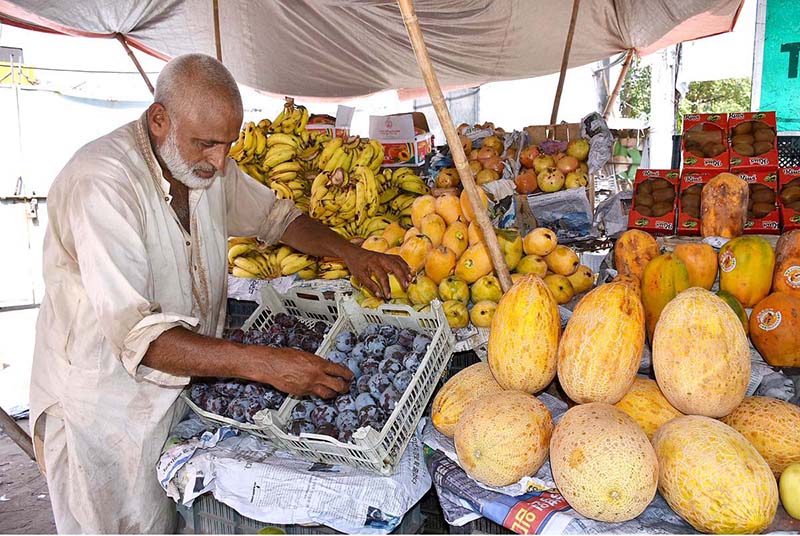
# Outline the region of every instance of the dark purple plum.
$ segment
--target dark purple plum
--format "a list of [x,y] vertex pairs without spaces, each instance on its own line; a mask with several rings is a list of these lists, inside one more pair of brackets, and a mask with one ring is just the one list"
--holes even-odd
[[189,390],[189,397],[193,402],[198,403],[201,398],[204,399],[211,391],[209,385],[205,384],[193,384]]
[[229,402],[227,398],[217,395],[211,395],[206,398],[203,407],[204,410],[217,415],[224,415],[225,411],[227,408]]
[[362,393],[356,398],[355,402],[355,406],[358,411],[366,407],[371,406],[375,406],[376,402],[374,398],[368,393]]
[[335,423],[339,430],[346,430],[353,431],[358,428],[358,417],[356,411],[345,411],[341,412],[336,416]]
[[249,403],[249,399],[241,398],[237,398],[232,400],[231,400],[226,410],[226,416],[239,422],[245,422],[247,414],[247,407]]
[[310,422],[304,419],[297,419],[290,421],[287,427],[287,433],[298,436],[302,433],[314,433],[316,429],[314,425]]
[[360,337],[362,341],[363,340],[370,336],[376,335],[380,333],[381,325],[375,324],[369,324],[364,330]]
[[366,356],[365,344],[362,342],[358,342],[353,348],[350,353],[350,357],[355,359],[360,362],[364,360]]
[[406,348],[400,345],[396,344],[395,345],[387,346],[385,350],[383,355],[384,359],[393,359],[401,361],[408,352]]
[[308,419],[312,411],[316,408],[316,404],[310,400],[300,400],[296,405],[292,407],[291,411],[291,415],[292,419]]
[[339,413],[346,411],[355,411],[355,398],[350,394],[343,394],[338,396],[335,400],[335,407]]
[[402,394],[406,389],[410,383],[413,377],[413,372],[409,370],[404,370],[399,372],[394,376],[393,381],[393,386],[398,392]]
[[401,361],[396,359],[387,359],[382,362],[380,368],[380,372],[386,375],[391,379],[399,372],[404,369],[403,368]]
[[263,344],[270,346],[277,347],[284,347],[288,345],[287,336],[283,333],[276,333],[278,334],[271,335],[267,341]]
[[365,360],[360,363],[361,373],[364,375],[372,375],[379,372],[380,366],[380,361],[370,358]]
[[357,387],[358,393],[369,393],[369,381],[372,375],[364,374],[358,378],[357,382]]
[[394,409],[396,404],[400,397],[400,395],[396,389],[392,386],[389,386],[380,396],[378,401],[380,407],[386,416],[390,415]]
[[263,397],[267,391],[268,387],[262,384],[254,383],[248,383],[244,385],[242,396],[245,397]]
[[384,417],[383,413],[378,406],[372,405],[374,406],[369,406],[359,409],[357,413],[360,427],[365,426],[371,426],[378,431],[382,428],[381,421]]
[[221,380],[214,385],[215,389],[219,394],[228,398],[237,398],[243,395],[244,385],[236,380]]
[[371,396],[376,400],[378,399],[380,395],[384,390],[391,385],[391,379],[385,374],[379,373],[372,376],[368,382]]
[[338,334],[335,344],[337,350],[347,353],[349,353],[358,342],[356,335],[349,331],[345,331]]
[[386,346],[386,341],[382,336],[378,335],[370,335],[364,339],[365,349],[367,357],[380,360],[383,356]]
[[334,349],[325,354],[325,358],[331,362],[341,364],[346,362],[349,358],[347,353]]
[[397,342],[399,334],[399,328],[391,325],[380,325],[378,332],[385,340],[387,345],[393,345]]
[[362,371],[357,360],[350,357],[345,364],[351,371],[356,379],[360,377],[362,373]]
[[398,336],[397,343],[409,349],[411,348],[414,340],[418,333],[414,330],[408,328],[404,328],[399,332]]
[[416,336],[412,344],[412,349],[416,352],[426,353],[427,349],[431,342],[431,337],[426,334],[422,333]]
[[322,338],[327,332],[329,327],[325,322],[321,321],[317,321],[312,328],[315,334]]
[[318,348],[320,343],[316,337],[312,335],[307,335],[301,339],[301,349],[307,352],[312,353],[316,352]]
[[344,430],[340,429],[337,440],[343,443],[350,443],[352,439],[353,431],[349,430],[350,429]]
[[325,423],[333,423],[337,413],[335,407],[327,405],[325,406],[317,406],[310,414],[310,421],[317,426],[317,427]]
[[322,435],[326,435],[335,439],[338,439],[339,432],[334,424],[330,423],[324,423],[317,427],[316,433]]
[[277,390],[273,389],[268,389],[264,395],[263,398],[266,408],[272,409],[276,410],[279,409],[285,400],[286,396],[285,394]]
[[245,339],[245,334],[243,330],[239,329],[234,329],[228,333],[226,338],[231,341],[237,343],[243,343]]
[[411,353],[407,354],[403,360],[403,365],[405,369],[413,372],[418,368],[421,362],[425,355],[415,352]]

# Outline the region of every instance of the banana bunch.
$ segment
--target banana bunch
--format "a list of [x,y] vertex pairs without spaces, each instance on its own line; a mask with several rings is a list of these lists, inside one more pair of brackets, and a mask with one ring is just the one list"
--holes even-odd
[[395,170],[387,169],[383,170],[379,198],[382,213],[395,216],[402,225],[407,228],[411,228],[411,206],[416,198],[422,195],[430,194],[430,189],[420,177],[415,174],[411,168],[404,167]]
[[378,183],[371,168],[359,165],[354,167],[348,172],[343,167],[338,167],[331,171],[323,171],[317,175],[311,187],[310,216],[333,228],[343,226],[350,223],[360,226],[369,217],[377,215],[379,207]]
[[254,238],[230,238],[227,256],[231,274],[237,277],[248,278],[271,279],[281,276],[287,276],[295,274],[302,279],[314,279],[318,277],[318,263],[316,259],[307,255],[297,252],[290,247],[285,245],[268,247],[261,244]]
[[317,275],[318,278],[331,280],[336,279],[341,279],[351,277],[347,267],[340,259],[325,257],[319,260]]
[[378,174],[384,158],[383,146],[377,140],[364,138],[357,136],[350,136],[346,139],[340,138],[333,138],[321,143],[322,149],[315,162],[317,168],[321,171],[332,172],[339,167],[350,173],[357,166],[368,167],[374,174]]

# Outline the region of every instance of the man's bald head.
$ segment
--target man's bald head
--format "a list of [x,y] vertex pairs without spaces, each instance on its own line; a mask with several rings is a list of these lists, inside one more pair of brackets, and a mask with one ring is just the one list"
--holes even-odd
[[154,101],[163,105],[172,116],[174,121],[179,121],[183,118],[195,119],[212,111],[242,113],[242,100],[236,81],[224,65],[213,57],[202,54],[187,54],[175,58],[166,64],[157,78]]

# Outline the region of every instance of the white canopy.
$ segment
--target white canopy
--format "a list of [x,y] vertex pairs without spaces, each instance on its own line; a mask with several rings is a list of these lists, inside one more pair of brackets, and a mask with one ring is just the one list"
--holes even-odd
[[[240,83],[272,94],[343,99],[395,88],[408,96],[424,93],[424,86],[397,4],[391,0],[219,0],[222,59]],[[572,7],[570,0],[416,0],[416,10],[439,80],[444,87],[473,86],[493,81],[534,77],[559,71]],[[189,52],[215,53],[212,0],[0,0],[0,21],[36,29],[103,38],[123,34],[131,45],[164,59]],[[632,48],[642,55],[675,43],[731,30],[743,0],[582,0],[570,57],[569,66],[583,65]]]

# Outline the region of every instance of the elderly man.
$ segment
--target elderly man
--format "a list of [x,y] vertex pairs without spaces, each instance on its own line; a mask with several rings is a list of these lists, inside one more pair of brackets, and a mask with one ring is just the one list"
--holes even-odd
[[342,257],[354,275],[378,294],[389,294],[388,272],[407,284],[411,276],[401,258],[370,252],[354,246],[299,212],[290,201],[278,200],[270,190],[242,173],[227,155],[243,120],[242,100],[234,79],[221,63],[205,55],[185,55],[167,63],[158,79],[155,101],[140,119],[86,145],[76,153],[55,180],[49,194],[49,221],[44,250],[45,294],[39,314],[31,390],[31,414],[37,458],[47,477],[57,528],[65,533],[167,533],[174,530],[175,508],[157,483],[155,465],[171,426],[183,416],[186,408],[177,398],[192,376],[236,377],[266,383],[291,394],[329,397],[347,390],[353,375],[348,369],[295,349],[244,346],[220,339],[226,304],[226,237],[255,236],[268,243],[280,241],[311,255]]

